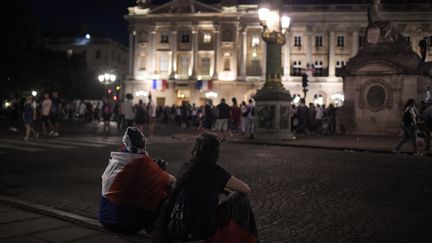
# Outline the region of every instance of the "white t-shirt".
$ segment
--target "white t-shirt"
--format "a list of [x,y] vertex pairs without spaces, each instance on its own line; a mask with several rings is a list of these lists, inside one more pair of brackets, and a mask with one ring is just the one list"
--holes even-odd
[[42,103],[42,108],[41,113],[43,116],[47,116],[51,113],[50,112],[52,105],[52,101],[49,99],[44,99]]

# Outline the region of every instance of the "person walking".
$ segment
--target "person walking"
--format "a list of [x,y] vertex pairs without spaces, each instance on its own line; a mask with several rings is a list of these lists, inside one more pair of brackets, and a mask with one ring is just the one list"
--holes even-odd
[[230,108],[226,103],[225,98],[223,98],[222,97],[220,105],[219,103],[216,108],[218,112],[217,113],[218,116],[217,117],[215,126],[216,130],[221,138],[224,140],[226,139],[226,133],[228,129],[228,120],[230,116]]
[[51,100],[52,104],[50,114],[50,119],[52,126],[52,132],[49,134],[52,136],[59,136],[60,124],[60,120],[63,115],[63,103],[59,97],[58,96],[58,92],[52,92],[52,98]]
[[416,126],[416,122],[417,114],[415,106],[415,100],[413,99],[408,99],[404,108],[404,110],[402,118],[402,129],[403,133],[402,137],[399,141],[395,147],[393,151],[395,153],[399,153],[402,145],[403,144],[408,141],[411,140],[411,141],[413,148],[413,154],[416,155],[422,155],[417,151],[416,138],[415,132]]
[[25,141],[28,141],[30,137],[31,133],[33,133],[36,140],[38,138],[39,134],[32,126],[33,123],[36,118],[36,110],[37,106],[36,102],[33,101],[33,97],[30,95],[28,95],[25,102],[22,116],[26,131],[26,135],[24,138]]
[[125,119],[125,127],[128,127],[133,126],[134,121],[135,117],[135,114],[133,110],[133,102],[132,104],[133,95],[129,93],[127,95],[126,93],[126,98],[124,102],[123,101],[121,109],[124,113]]
[[239,106],[238,105],[237,100],[236,98],[232,98],[232,102],[233,104],[230,108],[230,113],[231,129],[232,133],[239,133],[241,114],[241,110]]
[[142,99],[140,99],[138,103],[139,104],[136,104],[134,108],[135,112],[135,122],[137,127],[140,131],[144,131],[144,126],[147,119],[147,112],[145,104],[144,104]]
[[209,131],[210,130],[212,129],[214,118],[214,113],[211,99],[207,99],[206,103],[204,107],[204,111],[202,123],[201,127],[205,130]]
[[248,138],[254,139],[255,125],[255,107],[253,99],[251,99],[253,98],[249,99],[249,103],[247,107],[247,118],[246,131]]
[[107,131],[106,130],[110,131],[111,129],[110,123],[113,111],[112,108],[111,104],[109,103],[107,99],[105,99],[103,103],[102,110],[103,123],[104,123],[103,127],[103,131]]
[[42,101],[41,114],[41,119],[42,133],[44,136],[48,135],[47,130],[47,128],[51,129],[51,133],[53,134],[54,133],[52,124],[51,123],[50,119],[50,115],[52,104],[52,102],[50,98],[48,93],[45,93],[44,96],[44,100]]

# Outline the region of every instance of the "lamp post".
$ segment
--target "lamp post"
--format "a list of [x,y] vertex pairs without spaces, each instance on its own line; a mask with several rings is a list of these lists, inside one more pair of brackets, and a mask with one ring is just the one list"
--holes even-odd
[[283,71],[282,62],[282,47],[286,42],[285,34],[290,24],[290,18],[280,13],[281,4],[281,0],[261,1],[261,7],[258,11],[259,19],[263,28],[262,37],[266,44],[266,79],[263,88],[257,91],[255,96],[256,104],[256,138],[264,140],[286,140],[294,138],[291,132],[291,102],[292,98],[289,91],[284,88],[282,82]]
[[[98,78],[99,82],[107,86],[107,87],[116,81],[117,78],[115,74],[111,73],[106,73],[98,75]],[[113,91],[109,92],[110,90],[108,87],[107,90],[105,92],[106,98],[108,98],[110,93]]]

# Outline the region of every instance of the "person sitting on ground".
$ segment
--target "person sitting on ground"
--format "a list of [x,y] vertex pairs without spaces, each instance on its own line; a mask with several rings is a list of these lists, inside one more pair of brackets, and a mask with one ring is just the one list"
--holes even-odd
[[[209,133],[203,133],[196,141],[190,162],[183,165],[180,170],[178,180],[165,205],[158,223],[157,234],[157,242],[170,242],[174,240],[205,240],[206,243],[215,242],[247,242],[252,243],[258,240],[255,220],[246,195],[252,191],[249,186],[229,173],[217,164],[220,148],[220,140],[216,135]],[[227,189],[232,190],[231,194],[222,202],[218,201],[221,195]],[[187,205],[182,204],[181,196],[187,195]]]
[[99,220],[102,225],[109,230],[125,233],[136,233],[144,228],[148,232],[153,231],[154,222],[158,217],[160,207],[168,195],[172,185],[175,181],[175,177],[165,172],[166,163],[156,163],[149,155],[146,150],[145,139],[141,131],[135,127],[128,127],[122,139],[122,152],[111,152],[109,163],[102,176],[102,190],[99,213]]

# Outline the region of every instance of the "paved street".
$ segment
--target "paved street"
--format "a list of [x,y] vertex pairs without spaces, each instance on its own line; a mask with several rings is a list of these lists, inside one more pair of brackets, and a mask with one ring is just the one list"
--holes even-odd
[[[430,157],[417,157],[400,155],[353,152],[330,150],[228,143],[223,143],[220,160],[220,164],[233,174],[247,182],[252,188],[251,202],[257,221],[259,233],[262,242],[432,242],[432,161]],[[15,134],[2,132],[0,140],[0,193],[85,216],[95,218],[97,214],[101,176],[111,150],[117,150],[120,137],[115,132],[105,133],[77,128],[57,138],[46,138],[28,143],[22,142],[22,137]],[[168,130],[164,129],[161,133],[150,139],[149,150],[152,155],[166,158],[169,163],[169,171],[175,175],[181,164],[189,158],[193,141],[190,136],[169,136]]]

